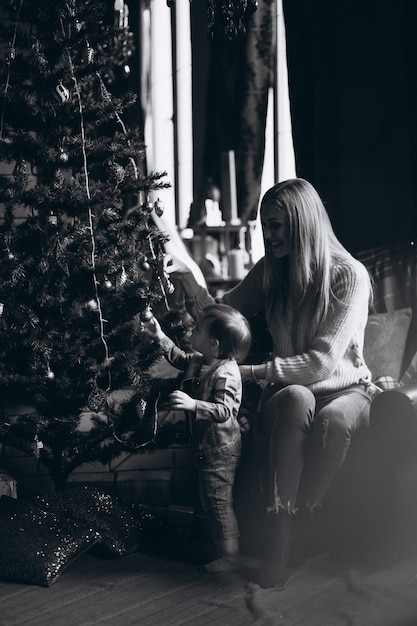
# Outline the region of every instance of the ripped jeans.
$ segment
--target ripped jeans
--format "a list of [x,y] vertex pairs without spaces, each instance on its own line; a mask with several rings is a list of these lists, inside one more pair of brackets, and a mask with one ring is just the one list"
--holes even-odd
[[309,389],[300,385],[291,385],[281,388],[272,384],[267,387],[261,400],[259,416],[259,441],[263,450],[263,460],[267,459],[267,465],[264,469],[263,489],[268,511],[277,513],[282,507],[290,513],[296,513],[297,504],[306,506],[312,510],[319,504],[343,463],[350,445],[352,435],[359,428],[368,427],[369,423],[370,398],[367,393],[364,385],[355,385],[335,393],[316,397]]

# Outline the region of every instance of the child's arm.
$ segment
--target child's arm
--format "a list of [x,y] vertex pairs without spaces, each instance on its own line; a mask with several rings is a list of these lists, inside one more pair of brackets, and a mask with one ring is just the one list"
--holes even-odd
[[210,399],[208,400],[194,399],[182,391],[175,391],[170,394],[170,406],[174,409],[183,409],[191,412],[196,420],[202,420],[214,422],[224,422],[231,417],[237,417],[238,412],[240,407],[242,390],[240,377],[237,365],[234,368],[230,365],[224,367],[221,373],[213,378],[213,385],[209,393]]
[[192,355],[186,353],[176,346],[174,342],[164,333],[158,320],[153,316],[149,322],[141,322],[140,329],[157,342],[158,342],[162,349],[166,358],[169,362],[172,365],[178,369],[185,370],[188,365]]

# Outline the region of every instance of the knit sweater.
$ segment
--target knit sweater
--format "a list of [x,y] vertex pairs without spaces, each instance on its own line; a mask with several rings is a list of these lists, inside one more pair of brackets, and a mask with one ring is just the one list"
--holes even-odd
[[[314,310],[314,301],[283,315],[277,312],[268,318],[268,327],[273,343],[272,358],[266,363],[266,381],[284,384],[299,384],[307,387],[315,394],[331,393],[361,382],[371,382],[371,373],[363,359],[364,332],[367,321],[369,304],[369,281],[366,268],[359,262],[353,259],[334,260],[332,267],[331,284],[332,296],[327,315],[321,320],[312,339],[307,340],[307,329],[311,328]],[[237,309],[248,318],[264,308],[265,298],[263,283],[264,265],[265,261],[262,257],[236,287],[224,294],[222,301]],[[214,299],[201,286],[194,302],[196,314]],[[295,337],[295,320],[297,324],[297,336]]]

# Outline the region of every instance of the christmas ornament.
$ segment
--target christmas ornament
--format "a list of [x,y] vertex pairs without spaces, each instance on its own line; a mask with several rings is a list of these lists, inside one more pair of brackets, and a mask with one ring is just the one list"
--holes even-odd
[[94,311],[98,309],[98,304],[96,299],[92,299],[87,302],[87,306],[90,310]]
[[111,289],[113,285],[112,286],[112,282],[108,279],[106,279],[104,283],[104,284],[107,289]]
[[54,92],[54,96],[57,101],[62,104],[69,101],[70,99],[70,91],[60,82],[55,88]]
[[151,267],[147,259],[145,257],[140,263],[140,269],[145,272],[150,270]]
[[148,200],[142,204],[142,210],[147,213],[151,213],[153,209],[153,203]]
[[53,226],[57,226],[58,222],[58,220],[57,215],[53,212],[55,211],[51,210],[48,216],[47,220],[49,224]]
[[17,180],[22,180],[28,176],[28,169],[27,164],[25,160],[22,159],[17,161],[13,170],[13,177]]
[[125,269],[124,265],[122,265],[122,272],[119,281],[120,285],[122,286],[127,282],[128,276]]
[[107,394],[105,390],[99,388],[95,382],[93,387],[88,397],[87,401],[87,405],[89,409],[97,413],[106,405],[107,398]]
[[148,307],[146,309],[140,312],[140,318],[142,322],[148,322],[152,320],[153,318],[152,308]]
[[110,179],[112,183],[117,184],[123,181],[125,175],[125,171],[123,167],[112,159],[109,159],[106,164],[106,169],[108,173]]
[[163,215],[164,211],[164,206],[158,197],[154,204],[154,210],[158,217],[160,217]]
[[65,163],[68,162],[69,158],[68,153],[62,148],[60,148],[59,154],[59,158],[61,162]]
[[53,371],[48,367],[47,371],[46,376],[49,380],[53,380],[55,377],[55,375]]
[[166,289],[169,295],[173,294],[175,290],[175,286],[173,284],[170,280],[168,277],[166,280]]
[[3,314],[4,310],[4,303],[0,303],[0,317]]

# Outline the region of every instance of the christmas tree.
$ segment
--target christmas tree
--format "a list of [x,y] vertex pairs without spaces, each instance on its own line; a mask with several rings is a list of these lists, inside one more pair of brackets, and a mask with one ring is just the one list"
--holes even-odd
[[[62,487],[72,469],[84,462],[110,459],[124,448],[141,449],[163,444],[155,420],[155,383],[146,372],[159,356],[158,348],[140,330],[140,321],[157,312],[171,330],[181,332],[181,323],[170,309],[169,298],[175,289],[161,265],[167,236],[156,227],[151,214],[162,215],[163,209],[156,191],[169,185],[163,172],[146,172],[145,146],[139,124],[126,122],[136,103],[136,94],[123,86],[123,78],[129,75],[129,60],[134,50],[134,37],[129,28],[128,6],[121,0],[110,2],[95,0],[0,0],[4,17],[0,34],[5,53],[1,64],[0,161],[9,165],[9,173],[0,176],[0,201],[4,210],[0,231],[0,391],[3,407],[18,398],[32,409],[11,419],[5,410],[0,421],[0,441],[39,455],[57,484]],[[118,401],[117,390],[129,388],[128,400]]]

